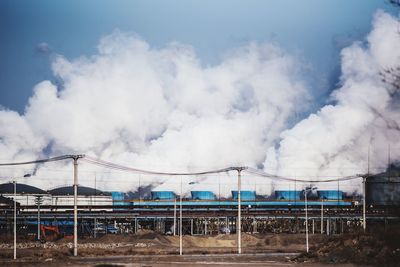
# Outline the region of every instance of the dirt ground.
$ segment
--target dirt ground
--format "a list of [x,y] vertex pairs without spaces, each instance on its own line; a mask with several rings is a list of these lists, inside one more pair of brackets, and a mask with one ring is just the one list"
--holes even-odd
[[350,234],[340,235],[330,237],[321,244],[313,247],[308,254],[304,253],[294,259],[299,262],[308,261],[335,263],[343,263],[350,262],[362,265],[385,266],[400,266],[400,229],[397,227],[392,229],[384,231],[383,229],[373,229],[368,233],[359,232]]
[[[244,256],[237,257],[237,235],[197,236],[183,236],[183,249],[184,257],[195,257],[195,255],[204,255],[198,262],[203,262],[204,258],[221,257],[215,264],[221,266],[221,262],[259,266],[260,262],[270,264],[262,266],[283,266],[304,265],[321,266],[321,264],[340,264],[353,263],[363,266],[367,264],[374,265],[383,264],[389,266],[398,266],[394,263],[400,262],[400,236],[392,232],[391,234],[383,233],[376,235],[356,233],[338,236],[310,235],[309,239],[310,247],[310,253],[305,253],[305,234],[242,234],[242,252]],[[116,257],[122,257],[123,266],[142,266],[137,264],[143,262],[144,266],[176,266],[172,264],[183,264],[183,258],[179,256],[179,236],[166,236],[150,231],[143,231],[133,235],[105,235],[95,239],[91,238],[79,239],[78,251],[79,259],[72,257],[72,239],[66,239],[43,243],[25,240],[23,237],[19,237],[17,248],[18,262],[12,261],[13,254],[12,239],[8,236],[0,236],[0,265],[37,266],[44,264],[48,266],[72,266],[76,265],[87,266],[102,266],[98,260],[104,258],[105,266],[121,266],[116,264],[122,260],[115,261]],[[246,259],[245,255],[262,258]],[[214,263],[208,261],[207,266],[212,266]],[[92,259],[88,263],[85,259]],[[192,264],[194,260],[188,260]]]

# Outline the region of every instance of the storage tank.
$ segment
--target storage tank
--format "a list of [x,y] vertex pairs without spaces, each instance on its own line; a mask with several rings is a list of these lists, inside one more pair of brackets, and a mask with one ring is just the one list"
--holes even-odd
[[191,191],[191,195],[193,200],[215,200],[215,198],[216,198],[214,193],[210,191]]
[[[254,191],[244,191],[242,190],[240,191],[241,195],[241,200],[243,201],[247,201],[256,200],[256,192]],[[232,196],[233,200],[237,200],[238,198],[238,191],[232,191]]]
[[343,191],[337,190],[319,190],[317,191],[318,197],[319,199],[324,200],[342,200],[343,198]]
[[300,200],[302,196],[303,192],[304,191],[292,190],[276,190],[275,193],[275,198],[278,200]]
[[372,205],[385,206],[393,205],[400,206],[400,172],[398,166],[397,169],[377,175],[371,176],[366,179],[366,201],[368,205]]
[[176,196],[174,192],[172,191],[151,191],[151,199],[154,200],[168,200],[175,199]]

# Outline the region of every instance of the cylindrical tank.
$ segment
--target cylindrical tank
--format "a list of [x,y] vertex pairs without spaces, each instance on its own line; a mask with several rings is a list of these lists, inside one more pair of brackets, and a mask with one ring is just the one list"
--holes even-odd
[[209,191],[191,191],[191,195],[193,200],[215,200],[215,196],[213,192]]
[[337,190],[319,190],[317,191],[318,197],[319,199],[328,200],[342,200],[343,198],[343,191]]
[[375,176],[371,176],[366,179],[366,201],[368,205],[382,206],[388,206],[393,205],[400,206],[400,177],[393,177],[381,175],[377,175]]
[[[240,191],[241,195],[241,200],[246,201],[256,200],[256,192],[254,191],[244,191],[242,190]],[[232,196],[233,200],[237,200],[238,198],[238,191],[232,191]]]
[[175,193],[172,191],[151,191],[151,199],[154,200],[168,200],[175,199]]
[[302,193],[304,191],[292,190],[276,190],[275,193],[275,198],[278,200],[299,200],[301,199]]

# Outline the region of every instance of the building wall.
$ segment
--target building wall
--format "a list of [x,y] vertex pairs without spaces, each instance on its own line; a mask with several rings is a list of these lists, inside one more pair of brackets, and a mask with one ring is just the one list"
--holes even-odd
[[[40,205],[51,205],[52,201],[51,200],[51,195],[49,194],[16,194],[16,196],[15,200],[21,205],[26,206],[24,205],[29,206],[36,205],[35,199],[36,201],[37,196],[41,196],[42,198],[42,204]],[[11,199],[14,200],[14,194],[3,194],[3,196]]]
[[[89,205],[93,206],[100,205],[112,205],[113,201],[111,196],[79,196],[77,197],[78,205]],[[63,206],[63,205],[72,206],[74,205],[74,196],[68,195],[64,196],[53,196],[51,205],[56,206],[58,205]]]

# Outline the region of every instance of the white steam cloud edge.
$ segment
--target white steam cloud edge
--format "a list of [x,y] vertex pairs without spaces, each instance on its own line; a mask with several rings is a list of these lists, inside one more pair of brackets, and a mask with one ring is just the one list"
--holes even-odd
[[[333,103],[322,107],[316,114],[312,114],[289,130],[285,130],[281,135],[281,140],[278,148],[269,148],[265,163],[265,171],[287,176],[297,177],[299,179],[316,178],[323,179],[358,174],[364,174],[368,172],[368,148],[370,152],[370,173],[382,171],[388,166],[388,147],[391,147],[390,152],[392,160],[398,160],[400,156],[400,134],[398,126],[400,122],[399,93],[383,82],[379,72],[399,66],[400,62],[400,44],[399,21],[386,13],[379,11],[374,15],[373,28],[365,43],[358,42],[342,50],[342,67],[341,86],[330,95]],[[336,188],[334,184],[318,184],[323,188]],[[347,191],[361,188],[341,185]]]
[[[0,159],[4,162],[29,160],[42,157],[73,153],[82,153],[128,166],[159,171],[194,171],[244,165],[261,168],[270,173],[301,178],[352,174],[366,171],[367,148],[370,141],[373,168],[383,167],[386,163],[384,151],[389,137],[392,147],[399,144],[398,133],[391,131],[383,117],[399,122],[399,113],[385,85],[380,82],[378,70],[398,64],[399,50],[398,21],[386,13],[377,12],[367,46],[357,43],[342,51],[342,86],[331,94],[335,104],[326,106],[288,130],[295,111],[306,110],[311,97],[306,87],[302,63],[275,44],[252,43],[229,52],[219,64],[214,66],[203,66],[191,46],[173,43],[163,48],[153,48],[141,38],[133,34],[116,31],[100,40],[97,55],[70,60],[60,55],[53,60],[52,69],[59,82],[43,81],[36,86],[23,115],[9,110],[0,110]],[[156,190],[173,190],[179,193],[180,177],[143,176],[120,172],[112,172],[82,163],[80,167],[80,185],[93,186],[95,175],[98,188],[105,190],[136,190],[140,178],[142,185],[153,183]],[[72,183],[72,165],[58,162],[39,166],[33,177],[22,181],[45,189]],[[204,177],[183,177],[183,190],[211,190],[226,196],[236,189],[236,177],[223,174]],[[269,194],[272,188],[269,180],[244,175],[243,189],[256,190],[261,194]],[[19,168],[1,168],[1,176],[21,175],[26,171]],[[400,150],[393,149],[393,158],[398,158]],[[200,181],[195,185],[188,185],[192,180]]]
[[[299,78],[303,66],[276,45],[251,43],[246,46],[229,52],[219,65],[202,67],[192,47],[173,43],[162,49],[151,48],[145,41],[136,35],[116,31],[100,40],[96,56],[68,60],[62,56],[55,57],[52,68],[61,85],[57,86],[49,81],[44,81],[36,85],[23,116],[12,111],[2,110],[0,115],[1,159],[8,161],[19,161],[51,155],[82,153],[121,164],[146,169],[161,171],[191,171],[206,170],[238,165],[256,166],[265,160],[265,151],[277,140],[295,106],[309,99],[304,84]],[[30,183],[44,188],[54,187],[61,184],[71,184],[71,166],[63,163],[50,163],[39,167],[34,178],[29,179]],[[138,185],[137,174],[109,173],[100,169],[96,175],[97,185],[106,190],[134,190]],[[178,190],[177,179],[165,177],[143,177],[142,183],[158,183],[158,189]],[[80,170],[80,184],[93,186],[93,175],[85,172],[94,168],[81,165]],[[201,187],[208,184],[209,190],[217,191],[214,177],[194,177],[190,179],[202,179]],[[222,179],[225,189],[228,184],[236,185],[233,179]],[[64,170],[51,173],[52,169]],[[90,176],[85,183],[85,175]]]

